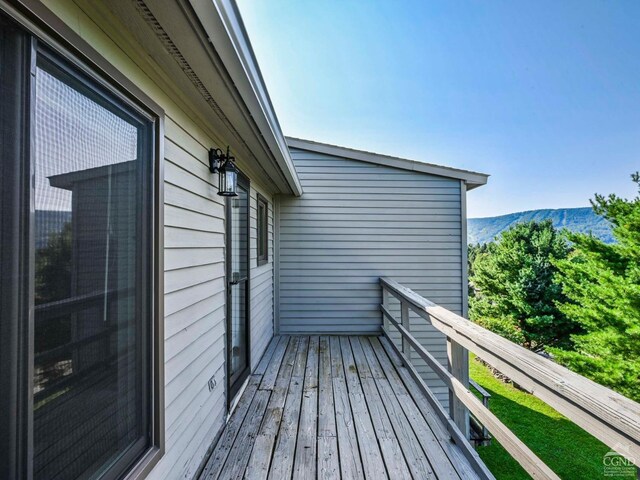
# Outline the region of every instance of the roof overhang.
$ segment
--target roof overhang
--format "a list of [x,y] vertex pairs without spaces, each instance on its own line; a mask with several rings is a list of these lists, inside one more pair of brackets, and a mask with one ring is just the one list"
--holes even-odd
[[[302,188],[237,8],[233,0],[112,0],[91,3],[92,13],[108,23],[114,15],[125,26],[136,42],[131,42],[124,36],[120,39],[126,44],[122,46],[160,87],[186,116],[193,120],[216,143],[212,145],[203,144],[205,148],[218,147],[223,149],[229,145],[241,169],[253,179],[260,180],[270,193],[302,195]],[[122,27],[114,22],[114,31]],[[171,117],[171,108],[166,112]]]
[[467,186],[467,191],[486,184],[490,175],[481,173],[423,162],[359,150],[301,139],[289,137],[286,137],[287,143],[289,147],[318,153],[346,158],[365,162],[380,165],[429,174],[464,181]]
[[282,132],[240,14],[234,0],[188,0],[193,8],[217,53],[221,58],[227,70],[246,105],[261,134],[281,169],[293,194],[298,196],[302,194],[302,187],[289,152],[285,138]]

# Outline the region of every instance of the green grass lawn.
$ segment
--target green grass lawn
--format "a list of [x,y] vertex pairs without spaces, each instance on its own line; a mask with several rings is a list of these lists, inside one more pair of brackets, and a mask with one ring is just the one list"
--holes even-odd
[[[603,469],[603,456],[611,449],[571,422],[539,399],[495,378],[486,366],[471,358],[470,363],[470,377],[491,393],[490,406],[491,411],[557,474],[563,479],[605,479]],[[529,479],[530,477],[494,438],[491,445],[486,447],[478,447],[478,453],[498,480]]]

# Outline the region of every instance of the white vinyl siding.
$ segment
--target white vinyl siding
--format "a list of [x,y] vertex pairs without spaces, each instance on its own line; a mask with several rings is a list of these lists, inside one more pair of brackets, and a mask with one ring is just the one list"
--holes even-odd
[[[165,404],[165,455],[152,472],[151,478],[182,478],[194,474],[206,452],[208,445],[223,424],[226,411],[225,390],[225,328],[224,199],[217,195],[216,176],[210,174],[206,163],[208,148],[188,133],[189,125],[182,126],[168,118],[165,124]],[[210,393],[207,383],[214,376],[218,386]]]
[[[251,365],[252,370],[257,365],[274,333],[273,304],[273,202],[271,197],[261,190],[257,190],[252,183],[251,187],[250,210],[251,219],[250,236],[250,315]],[[268,202],[268,262],[262,266],[257,266],[257,195],[258,191]]]
[[[305,192],[301,198],[279,197],[279,333],[333,333],[378,334],[381,329],[379,276],[388,276],[429,299],[457,313],[462,313],[462,231],[461,184],[458,180],[295,149],[291,152]],[[412,318],[412,332],[444,365],[447,361],[445,337],[419,318]],[[414,358],[415,365],[446,407],[447,393],[443,385],[424,363]]]
[[[193,475],[218,431],[223,426],[226,412],[225,381],[225,286],[224,200],[214,187],[218,177],[210,174],[206,165],[200,165],[207,159],[207,149],[186,136],[187,145],[180,149],[176,148],[170,129],[167,124],[165,151],[167,161],[165,169],[165,309],[166,454],[153,472],[153,478],[182,478],[185,474]],[[250,191],[250,342],[252,369],[257,364],[273,335],[273,262],[257,267],[256,226],[257,187],[264,198],[272,199],[253,181]],[[218,386],[210,393],[206,382],[214,376]],[[271,208],[269,219],[270,245],[273,237]],[[177,457],[181,460],[166,460]]]

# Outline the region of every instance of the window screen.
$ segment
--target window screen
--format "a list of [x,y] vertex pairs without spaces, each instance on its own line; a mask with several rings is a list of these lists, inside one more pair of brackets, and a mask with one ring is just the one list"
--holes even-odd
[[148,254],[148,195],[152,158],[149,122],[142,121],[115,100],[53,60],[41,55],[37,63],[34,104],[34,186],[35,228],[33,237],[35,258],[33,275],[35,312],[34,321],[33,396],[33,472],[36,479],[91,478],[107,470],[122,470],[149,445],[150,396],[150,343],[151,319],[147,289],[150,277]]

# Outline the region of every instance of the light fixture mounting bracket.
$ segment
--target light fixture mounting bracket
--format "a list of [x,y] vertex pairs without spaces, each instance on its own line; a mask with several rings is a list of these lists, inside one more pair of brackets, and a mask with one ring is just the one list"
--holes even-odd
[[232,162],[236,159],[230,155],[230,148],[231,147],[227,146],[226,153],[219,148],[211,148],[209,151],[209,169],[211,173],[218,173],[228,162]]

